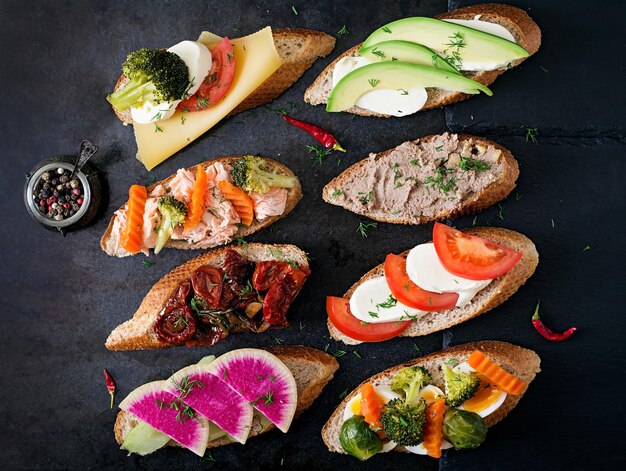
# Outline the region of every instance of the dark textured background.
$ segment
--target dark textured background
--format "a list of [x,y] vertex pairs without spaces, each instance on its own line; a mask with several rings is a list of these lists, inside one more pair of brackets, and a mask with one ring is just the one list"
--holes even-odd
[[[492,98],[481,96],[448,108],[390,120],[327,113],[302,103],[302,93],[328,62],[381,24],[408,15],[434,15],[448,8],[444,0],[396,3],[264,1],[196,2],[101,1],[79,2],[5,0],[0,3],[0,140],[3,144],[0,209],[6,220],[0,232],[1,357],[0,456],[4,468],[114,468],[291,469],[384,469],[392,466],[397,469],[616,469],[625,464],[623,391],[625,306],[624,261],[626,144],[624,120],[622,2],[579,2],[519,1],[541,26],[545,42],[538,54],[496,81]],[[478,215],[476,223],[508,227],[525,233],[536,242],[541,258],[537,272],[519,292],[495,311],[445,332],[420,338],[351,347],[330,340],[325,326],[324,297],[341,294],[368,269],[382,261],[387,252],[403,250],[428,239],[431,227],[404,227],[381,224],[363,239],[356,232],[360,217],[322,202],[319,192],[326,182],[370,151],[383,151],[408,139],[445,131],[447,127],[491,136],[512,151],[522,165],[518,188],[501,206]],[[181,167],[232,153],[254,153],[280,159],[300,175],[305,197],[290,216],[249,240],[295,243],[311,254],[313,274],[291,310],[292,328],[259,335],[235,335],[213,348],[109,353],[102,344],[112,328],[130,317],[151,285],[170,269],[197,255],[191,252],[165,250],[148,269],[142,256],[114,260],[99,250],[99,240],[113,211],[125,201],[129,185],[166,177]],[[319,61],[274,105],[282,106],[290,100],[301,105],[293,115],[332,129],[349,152],[315,167],[304,146],[315,142],[262,107],[225,121],[149,175],[136,159],[132,129],[121,126],[104,98],[117,79],[121,62],[129,51],[142,47],[165,47],[209,29],[223,35],[249,34],[269,23],[274,27],[308,27],[335,34],[345,23],[352,34],[340,40],[331,57]],[[327,452],[320,437],[321,427],[339,401],[340,394],[372,374],[410,358],[462,342],[483,339],[507,340],[538,351],[543,369],[516,410],[492,431],[483,446],[471,452],[446,452],[439,462],[426,457],[396,454],[376,456],[363,465],[352,458]],[[277,339],[345,352],[338,373],[311,409],[294,422],[288,435],[273,432],[248,443],[216,449],[202,460],[186,450],[168,449],[144,458],[126,457],[112,438],[115,411],[110,411],[101,369],[108,368],[118,381],[118,400],[144,382],[160,379],[210,353],[219,354],[235,347],[272,345]],[[44,156],[74,152],[83,138],[93,139],[102,149],[94,159],[111,192],[95,225],[65,238],[36,226],[22,206],[23,174]],[[530,317],[539,298],[545,320],[557,330],[576,325],[579,329],[570,341],[560,344],[546,342],[531,328]],[[525,142],[526,127],[538,128],[538,143]],[[472,216],[451,221],[460,228],[471,226]]]

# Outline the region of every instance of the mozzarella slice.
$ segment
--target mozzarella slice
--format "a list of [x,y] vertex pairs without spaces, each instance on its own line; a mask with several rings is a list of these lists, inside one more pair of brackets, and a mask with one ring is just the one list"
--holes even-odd
[[[412,114],[418,111],[423,107],[427,100],[427,93],[425,88],[413,88],[406,90],[379,89],[368,92],[361,96],[355,104],[360,107],[378,113],[396,116],[404,116]],[[345,76],[352,71],[359,68],[372,63],[367,58],[356,56],[342,58],[334,67],[332,76],[333,82],[333,88]]]
[[393,298],[391,291],[384,276],[379,276],[368,280],[360,284],[353,293],[350,299],[350,311],[356,318],[364,322],[372,323],[391,322],[395,321],[416,319],[427,312],[405,306]]
[[425,243],[415,247],[408,253],[406,265],[407,273],[411,281],[423,289],[437,293],[452,292],[457,292],[459,296],[456,306],[463,306],[469,303],[475,295],[489,284],[493,280],[470,280],[454,275],[447,271],[441,263],[436,251],[433,243]]
[[[187,93],[190,97],[198,90],[204,79],[209,73],[212,63],[212,57],[210,51],[201,43],[193,41],[182,41],[167,50],[177,55],[185,62],[189,71],[189,81],[190,85]],[[170,102],[163,102],[156,104],[145,102],[141,108],[131,108],[131,115],[134,122],[142,124],[147,124],[168,119],[175,113],[177,105],[183,100],[177,100]]]

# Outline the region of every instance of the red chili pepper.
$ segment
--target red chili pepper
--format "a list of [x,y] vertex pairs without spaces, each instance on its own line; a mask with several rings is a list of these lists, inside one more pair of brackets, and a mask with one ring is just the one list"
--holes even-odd
[[558,342],[567,340],[577,328],[573,327],[568,329],[562,333],[557,333],[545,326],[541,320],[539,314],[540,300],[537,304],[535,311],[532,317],[532,323],[535,328],[540,335],[546,339],[550,341]]
[[347,151],[342,148],[335,137],[329,132],[320,127],[291,117],[286,113],[281,113],[281,116],[289,123],[307,132],[322,144],[325,148],[345,152]]
[[116,387],[114,379],[106,369],[104,369],[103,372],[107,389],[111,397],[110,408],[112,409],[113,407],[115,392]]

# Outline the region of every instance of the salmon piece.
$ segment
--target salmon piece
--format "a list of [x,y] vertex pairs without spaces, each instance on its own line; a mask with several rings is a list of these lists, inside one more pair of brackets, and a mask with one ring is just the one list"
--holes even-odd
[[190,204],[195,180],[195,175],[190,171],[186,169],[179,169],[176,174],[176,175],[169,183],[169,193],[187,206]]
[[264,193],[255,192],[251,192],[250,196],[254,202],[254,209],[257,221],[262,221],[268,217],[273,216],[278,216],[283,214],[285,210],[287,199],[287,189],[283,188],[271,188],[268,192]]

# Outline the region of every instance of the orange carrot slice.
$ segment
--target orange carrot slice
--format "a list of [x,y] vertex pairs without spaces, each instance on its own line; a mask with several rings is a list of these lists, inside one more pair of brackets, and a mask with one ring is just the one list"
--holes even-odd
[[243,190],[226,181],[218,181],[217,186],[224,195],[225,198],[233,204],[235,210],[239,216],[242,223],[246,226],[250,226],[254,218],[254,202],[250,196]]
[[376,392],[374,388],[370,383],[366,383],[361,388],[361,409],[365,422],[369,424],[371,429],[378,430],[382,430],[382,424],[380,420],[380,416],[384,406],[384,403]]
[[201,219],[204,212],[204,202],[207,189],[207,175],[202,166],[198,165],[196,168],[195,180],[192,193],[191,200],[188,211],[186,220],[184,226],[184,230],[190,230],[197,226]]
[[487,377],[491,383],[495,384],[501,390],[515,396],[521,395],[525,389],[527,385],[526,383],[503,369],[484,355],[480,350],[473,351],[468,360],[468,364],[473,368]]
[[143,186],[133,184],[129,190],[129,199],[127,203],[127,211],[126,224],[123,231],[120,243],[123,248],[129,252],[134,253],[139,252],[143,244],[143,219],[147,197],[147,189]]
[[441,398],[437,398],[426,410],[426,420],[424,430],[423,446],[426,448],[428,456],[439,458],[441,457],[441,448],[443,433],[443,422],[445,411],[445,399]]

